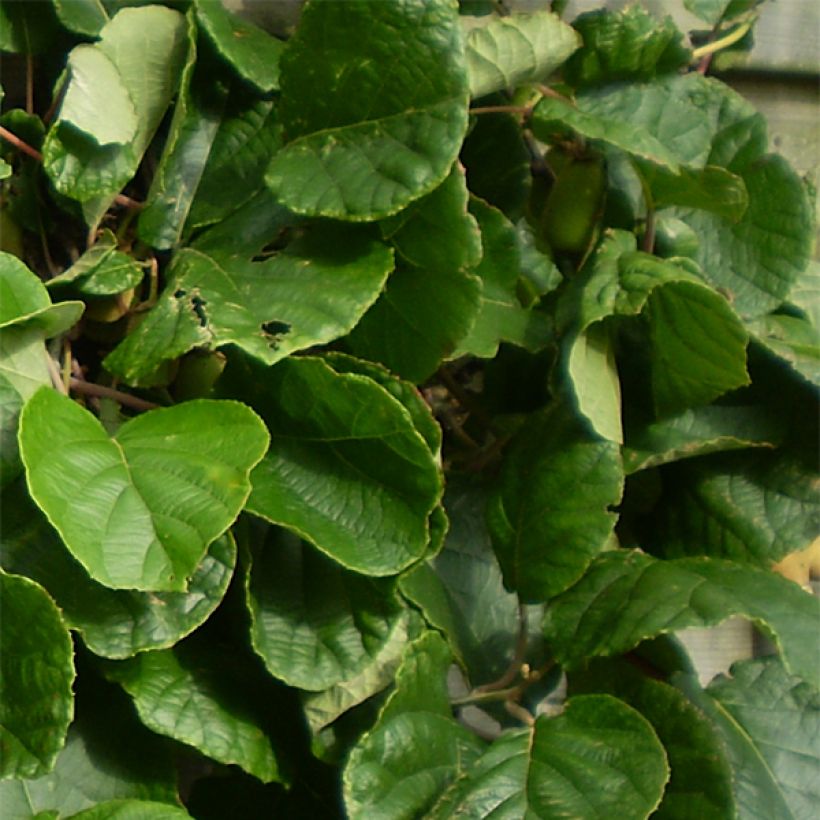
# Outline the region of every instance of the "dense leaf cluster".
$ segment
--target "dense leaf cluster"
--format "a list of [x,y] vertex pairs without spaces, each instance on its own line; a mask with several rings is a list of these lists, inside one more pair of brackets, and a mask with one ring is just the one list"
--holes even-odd
[[[370,818],[809,818],[820,797],[819,600],[772,568],[819,543],[817,404],[820,368],[811,198],[806,183],[767,145],[766,121],[725,84],[704,75],[715,51],[747,47],[755,0],[688,0],[711,31],[703,46],[638,7],[584,14],[570,25],[552,10],[521,13],[482,0],[310,0],[275,36],[211,0],[1,2],[0,43],[4,56],[0,286],[0,483],[2,490],[0,801],[4,818],[330,817]],[[717,624],[737,614],[755,623],[775,648],[703,687],[674,631]]]

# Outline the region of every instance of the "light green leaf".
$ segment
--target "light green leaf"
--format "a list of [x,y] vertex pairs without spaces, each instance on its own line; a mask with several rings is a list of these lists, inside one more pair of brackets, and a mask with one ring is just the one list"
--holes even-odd
[[774,314],[762,317],[746,325],[756,340],[765,350],[787,365],[803,379],[816,387],[820,387],[820,331],[807,320],[801,317]]
[[753,447],[773,448],[781,442],[786,431],[783,420],[768,413],[758,406],[713,405],[686,410],[678,416],[652,423],[627,428],[625,446],[623,452],[625,470],[628,474],[670,462],[716,452]]
[[26,400],[42,386],[51,384],[47,363],[43,331],[36,327],[12,327],[0,328],[0,374],[7,386],[16,391],[22,401]]
[[181,820],[191,817],[184,809],[164,803],[127,799],[106,802],[72,815],[68,820]]
[[542,81],[565,61],[582,44],[579,35],[556,15],[546,11],[529,14],[514,14],[502,17],[492,17],[486,25],[474,27],[467,36],[466,57],[471,97],[481,97],[496,91],[515,88],[524,83]]
[[66,732],[73,716],[74,709],[72,687],[75,675],[71,637],[59,610],[43,588],[30,579],[0,571],[0,599],[3,605],[3,616],[0,622],[0,663],[2,690],[0,697],[0,777],[24,778],[42,775],[50,771],[65,740]]
[[820,331],[820,260],[812,260],[798,277],[789,294],[789,302],[800,310],[816,330]]
[[402,817],[427,817],[436,798],[451,783],[464,775],[481,754],[483,745],[475,736],[451,718],[428,712],[408,712],[396,716],[371,732],[353,749],[344,772],[344,798],[347,815],[352,820],[367,818],[386,820]]
[[690,51],[683,45],[683,36],[670,16],[659,20],[642,7],[634,5],[616,12],[602,9],[582,14],[573,21],[573,26],[583,40],[583,46],[568,60],[562,76],[570,85],[583,87],[628,80],[637,81],[651,80],[656,76],[678,70],[690,61]]
[[630,121],[628,117],[611,117],[593,110],[589,111],[553,97],[545,97],[539,101],[534,110],[531,122],[533,133],[541,140],[550,142],[569,129],[589,139],[602,140],[633,155],[667,167],[674,172],[678,171],[679,161],[675,153],[642,123]]
[[476,220],[467,210],[469,195],[467,190],[463,168],[456,162],[447,178],[431,193],[412,203],[399,214],[382,221],[380,225],[383,235],[411,265],[444,274],[453,269],[459,270],[476,266],[482,258],[482,240]]
[[95,582],[71,556],[54,531],[29,499],[23,481],[4,490],[2,497],[4,512],[2,534],[0,541],[0,564],[8,571],[26,575],[44,586],[60,608],[69,627],[79,631],[87,647],[97,655],[112,658],[125,658],[144,650],[168,648],[203,623],[220,603],[231,579],[236,558],[236,547],[229,533],[213,541],[192,576],[186,593],[147,593],[129,590],[113,590]]
[[13,170],[12,166],[4,159],[0,158],[0,180],[6,179],[12,176]]
[[192,746],[220,763],[236,765],[266,783],[280,779],[276,756],[265,731],[271,709],[266,694],[260,691],[241,663],[225,664],[225,656],[217,647],[189,640],[170,649],[144,652],[129,660],[113,662],[106,666],[107,677],[121,684],[133,699],[141,720],[151,730]]
[[215,258],[191,249],[184,249],[175,256],[168,283],[158,304],[139,327],[105,359],[106,367],[132,384],[144,382],[163,361],[177,357],[198,345],[213,349],[232,343],[269,365],[297,350],[331,341],[348,332],[377,297],[393,264],[391,251],[365,231],[322,224],[264,263],[234,258]]
[[709,25],[713,26],[722,21],[728,10],[734,12],[731,16],[744,12],[753,7],[760,4],[763,0],[684,0],[683,4],[686,9]]
[[53,0],[56,13],[59,20],[68,30],[83,35],[91,37],[97,36],[109,18],[100,0]]
[[786,817],[811,817],[820,799],[820,785],[816,776],[820,760],[820,698],[816,689],[786,672],[777,658],[770,657],[733,664],[728,677],[720,676],[709,685],[704,694],[714,703],[709,712],[726,741],[735,773],[735,788],[742,817]]
[[0,799],[4,820],[31,820],[32,816],[53,810],[63,817],[112,799],[133,798],[176,804],[178,800],[173,758],[165,740],[150,732],[140,723],[127,696],[113,684],[81,674],[77,683],[76,716],[69,728],[65,745],[58,755],[54,769],[48,774],[29,780],[8,780],[0,782]]
[[350,347],[356,355],[381,362],[394,372],[415,383],[421,383],[436,371],[442,360],[454,354],[459,343],[469,331],[480,308],[481,280],[474,274],[459,270],[432,271],[399,263],[380,298],[364,316],[349,337]]
[[645,312],[648,320],[652,367],[652,391],[656,408],[660,415],[676,414],[690,407],[708,403],[728,391],[748,384],[750,380],[746,367],[746,348],[749,335],[725,298],[708,287],[687,282],[676,282],[654,290],[648,300]]
[[623,485],[623,476],[619,448],[615,442],[598,439],[562,402],[556,402],[533,416],[519,431],[509,448],[504,461],[498,486],[489,502],[487,515],[496,550],[504,575],[505,587],[517,591],[522,600],[533,603],[543,601],[561,592],[577,581],[598,553],[603,550],[612,532],[617,516],[609,509],[620,502]]
[[767,155],[746,166],[739,172],[745,183],[749,198],[749,206],[739,222],[733,223],[719,216],[699,210],[675,209],[674,213],[690,225],[700,238],[700,246],[694,258],[703,269],[710,282],[728,292],[735,310],[745,318],[756,318],[779,306],[788,297],[789,291],[809,262],[814,233],[811,205],[802,180],[780,155]]
[[338,717],[386,688],[393,682],[407,643],[419,630],[419,618],[407,609],[390,638],[369,664],[357,675],[321,692],[305,692],[301,698],[308,726],[314,735],[335,721]]
[[[17,433],[19,417],[24,401],[21,395],[3,372],[4,368],[0,363],[0,490],[9,484],[22,470],[17,439]],[[5,339],[9,331],[0,331],[0,361],[5,362]],[[45,374],[45,379],[40,383],[46,383],[49,375]]]
[[563,714],[551,719],[539,717],[532,729],[503,734],[445,795],[427,816],[434,820],[459,817],[484,818],[493,816],[538,818],[571,817],[647,817],[660,802],[669,771],[663,748],[646,719],[626,704],[608,695],[584,695],[570,699]]
[[[393,575],[423,556],[429,541],[428,517],[440,500],[443,484],[437,463],[407,410],[382,387],[369,378],[351,373],[337,373],[321,359],[303,357],[287,359],[269,370],[249,366],[242,370],[229,366],[226,375],[234,378],[225,389],[248,400],[261,414],[271,430],[272,442],[268,455],[254,472],[252,493],[247,506],[249,512],[294,531],[348,569],[373,576]],[[306,406],[304,396],[313,397]]]
[[480,200],[473,198],[470,205],[471,212],[477,220],[481,230],[481,239],[484,251],[481,261],[473,271],[482,280],[482,289],[480,309],[468,333],[460,342],[454,356],[470,354],[483,358],[492,358],[497,354],[499,345],[503,341],[513,343],[532,351],[542,348],[550,338],[549,321],[545,314],[525,309],[518,298],[517,291],[522,264],[518,238],[515,228],[501,212]]
[[257,415],[237,402],[200,400],[151,411],[126,422],[111,440],[97,419],[71,400],[43,387],[26,404],[20,418],[20,448],[31,496],[45,513],[73,555],[97,582],[116,589],[186,591],[189,578],[201,561],[209,544],[227,529],[242,508],[250,491],[249,472],[265,453],[269,437]]
[[709,165],[697,170],[682,168],[678,174],[674,175],[662,168],[641,162],[641,172],[651,192],[654,208],[659,209],[674,205],[690,207],[711,212],[731,222],[740,221],[748,206],[748,195],[743,178],[721,167]]
[[230,64],[239,75],[265,93],[279,90],[279,61],[285,43],[270,35],[249,21],[228,12],[220,0],[195,0],[196,15],[199,24],[224,60]]
[[593,661],[587,670],[571,675],[569,683],[570,694],[605,693],[620,698],[643,715],[652,725],[667,754],[671,772],[661,804],[651,817],[661,820],[685,820],[696,816],[705,820],[724,820],[735,815],[735,805],[732,790],[732,773],[719,732],[703,713],[692,705],[680,691],[660,680],[655,680],[638,671],[635,665],[621,659]]
[[775,640],[789,669],[815,685],[820,679],[820,659],[814,649],[820,602],[792,582],[765,570],[711,558],[691,558],[672,560],[657,560],[638,551],[615,551],[599,557],[575,586],[550,602],[545,616],[544,631],[557,660],[566,666],[576,667],[590,657],[618,654],[628,651],[644,639],[693,626],[713,626],[734,615],[741,615],[753,621]]
[[[264,219],[273,212],[285,210],[278,206],[271,206],[272,197],[264,186],[264,172],[272,156],[282,145],[281,129],[276,114],[276,107],[272,100],[260,100],[244,92],[238,83],[231,86],[224,102],[224,108],[188,215],[187,230],[219,222],[230,214],[238,213],[241,206],[252,203],[255,192],[264,192],[264,200],[248,210],[240,222],[249,223],[253,217]],[[247,254],[252,243],[242,240],[236,250]],[[276,235],[276,227],[266,232],[265,242]],[[229,227],[232,234],[236,234],[236,227]],[[198,240],[196,246],[206,250]],[[213,98],[212,89],[208,97]]]
[[45,285],[49,288],[59,289],[69,285],[80,292],[92,296],[106,296],[119,294],[137,286],[145,274],[133,257],[117,249],[117,239],[111,231],[105,230],[93,246],[83,253],[75,263],[61,274],[49,280]]
[[188,36],[187,56],[181,73],[180,88],[163,151],[153,177],[144,208],[140,212],[137,228],[139,237],[148,244],[161,249],[168,249],[179,243],[183,228],[196,193],[218,130],[226,96],[218,91],[207,96],[207,103],[193,86],[197,59],[196,30],[193,13],[189,11],[187,18]]
[[[439,185],[451,170],[467,128],[468,86],[456,5],[450,0],[395,4],[371,0],[351,0],[341,5],[333,0],[321,0],[305,6],[297,32],[289,42],[281,64],[281,116],[290,142],[273,159],[265,180],[284,205],[298,213],[357,221],[378,219],[393,214]],[[402,71],[383,71],[385,55]]]
[[390,583],[371,579],[346,570],[291,534],[270,527],[267,537],[253,546],[246,581],[246,598],[251,617],[251,638],[255,651],[262,657],[269,672],[289,685],[306,690],[319,691],[354,677],[371,664],[399,627],[404,611]]
[[[84,203],[84,212],[88,221],[93,224],[105,210],[113,197],[133,176],[150,141],[154,134],[177,87],[186,49],[186,27],[184,18],[177,12],[164,6],[153,5],[145,7],[121,9],[100,31],[100,40],[94,46],[77,46],[98,51],[112,63],[131,102],[136,116],[136,132],[126,144],[101,147],[67,127],[67,123],[60,114],[47,134],[43,149],[45,170],[58,192]],[[89,92],[87,104],[90,110],[109,111],[112,105],[123,106],[122,100],[110,100],[106,88],[95,83]],[[79,80],[71,79],[65,95],[75,94],[72,88]]]
[[63,125],[70,125],[92,139],[100,146],[127,143],[135,137],[137,126],[137,115],[129,94],[115,65],[103,51],[92,45],[79,45],[70,52],[67,67],[69,73],[67,89],[60,108],[60,119]]
[[757,564],[767,568],[790,553],[806,549],[820,532],[820,483],[813,465],[806,465],[788,455],[777,453],[746,452],[691,461],[663,473],[664,491],[651,522],[651,533],[647,538],[654,554],[671,558],[693,555],[704,555]]

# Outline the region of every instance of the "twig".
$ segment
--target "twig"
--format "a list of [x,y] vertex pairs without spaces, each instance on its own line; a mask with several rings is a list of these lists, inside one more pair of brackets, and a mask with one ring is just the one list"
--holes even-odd
[[741,24],[730,33],[720,38],[710,41],[692,51],[692,56],[694,60],[701,60],[706,56],[711,55],[736,43],[743,39],[751,29],[757,16]]
[[53,385],[62,395],[68,395],[68,391],[62,379],[60,371],[50,354],[45,353],[47,367]]
[[518,606],[518,620],[519,628],[513,657],[506,671],[496,680],[478,687],[474,691],[478,693],[494,692],[505,689],[513,682],[520,672],[525,659],[528,640],[528,628],[526,611],[523,605]]
[[528,106],[502,105],[490,105],[488,106],[481,106],[469,109],[470,114],[508,113],[521,115],[528,118],[532,112],[532,108]]
[[33,57],[31,53],[26,54],[26,113],[31,116],[34,112],[34,93],[33,70]]
[[[0,125],[0,136],[19,150],[39,162],[43,161],[43,154],[29,145],[17,136],[4,127]],[[144,207],[144,203],[139,202],[123,194],[117,194],[114,198],[115,203],[125,207],[138,209]]]
[[507,712],[515,718],[519,720],[527,726],[533,726],[535,721],[533,715],[524,707],[512,700],[508,700],[504,702],[504,707]]
[[123,405],[141,411],[151,410],[160,407],[160,405],[114,389],[72,377],[70,381],[70,388],[73,392],[92,397],[113,399]]

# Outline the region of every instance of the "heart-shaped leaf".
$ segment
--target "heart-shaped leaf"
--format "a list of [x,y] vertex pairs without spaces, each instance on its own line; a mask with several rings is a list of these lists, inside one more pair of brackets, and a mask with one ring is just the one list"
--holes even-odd
[[269,438],[259,417],[238,402],[200,400],[149,412],[125,423],[111,440],[97,419],[73,401],[43,387],[28,401],[21,414],[20,449],[32,498],[41,507],[74,556],[97,582],[116,589],[183,591],[210,543],[233,522],[250,494],[249,472],[265,453]]

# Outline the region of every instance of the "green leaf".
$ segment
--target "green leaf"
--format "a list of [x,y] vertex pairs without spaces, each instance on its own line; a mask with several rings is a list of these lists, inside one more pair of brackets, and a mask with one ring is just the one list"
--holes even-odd
[[302,700],[306,721],[313,735],[332,723],[341,715],[387,688],[394,680],[407,644],[419,630],[419,618],[407,609],[390,638],[369,664],[353,677],[321,692],[303,692]]
[[801,311],[816,330],[820,330],[820,261],[812,260],[807,267],[798,277],[789,294],[789,302]]
[[53,0],[56,13],[59,20],[65,28],[75,33],[91,37],[97,36],[109,18],[100,0]]
[[35,5],[25,0],[5,0],[0,6],[0,51],[33,55],[40,54],[53,47],[55,39],[59,36],[59,24],[52,4],[47,3]]
[[690,207],[711,212],[731,222],[740,221],[748,206],[748,195],[743,178],[720,167],[708,165],[702,169],[695,170],[682,168],[676,176],[662,168],[641,162],[641,172],[651,192],[654,208],[659,209],[674,205]]
[[804,380],[815,386],[820,388],[820,334],[817,328],[805,318],[775,314],[762,317],[746,325],[753,335],[753,339],[778,360],[785,363]]
[[559,593],[577,581],[610,538],[617,516],[609,510],[621,500],[623,477],[619,448],[614,442],[602,440],[589,433],[585,425],[561,402],[555,402],[545,410],[533,415],[517,434],[505,458],[498,486],[488,504],[488,520],[507,589],[517,591],[522,600],[529,602],[543,601]]
[[674,414],[690,407],[708,403],[728,391],[748,384],[750,379],[746,369],[746,349],[748,334],[726,299],[709,288],[689,282],[675,282],[653,291],[646,305],[652,361],[652,389],[655,405],[660,416]]
[[573,28],[562,22],[558,16],[550,12],[544,11],[530,14],[514,14],[502,17],[492,17],[486,25],[475,26],[467,36],[466,57],[471,97],[481,97],[494,92],[515,88],[524,83],[542,81],[565,61],[581,44],[580,38]]
[[76,718],[69,728],[65,745],[58,755],[54,769],[48,774],[29,780],[0,781],[0,798],[4,820],[29,820],[34,815],[52,810],[66,816],[109,800],[131,798],[159,801],[174,804],[178,801],[176,778],[172,755],[165,740],[150,732],[140,723],[128,698],[118,687],[82,673],[77,681]]
[[482,239],[476,219],[467,211],[469,195],[466,187],[464,169],[456,162],[447,178],[433,192],[412,203],[399,214],[382,221],[380,225],[383,235],[406,261],[417,267],[444,273],[454,269],[458,270],[475,267],[482,259]]
[[540,99],[533,112],[531,126],[535,136],[549,143],[569,129],[589,139],[602,140],[633,155],[667,167],[674,172],[678,171],[679,161],[674,151],[650,131],[647,125],[639,121],[632,121],[627,117],[616,117],[583,107],[580,100],[578,108],[570,102],[551,97]]
[[480,756],[483,745],[473,734],[449,717],[427,712],[410,712],[398,715],[370,733],[353,749],[344,773],[344,798],[347,815],[353,820],[371,818],[427,817],[436,798],[450,783],[463,776]]
[[289,533],[271,527],[268,537],[253,547],[246,580],[246,597],[251,616],[251,641],[270,673],[290,686],[313,691],[322,690],[353,677],[374,660],[398,628],[403,616],[403,608],[389,582],[377,581],[346,570]]
[[640,6],[629,6],[617,12],[602,9],[582,14],[573,21],[573,26],[583,40],[583,46],[570,57],[563,71],[564,80],[575,87],[583,87],[629,80],[638,82],[651,80],[656,76],[678,70],[690,61],[691,53],[683,44],[683,36],[670,16],[659,20]]
[[61,274],[49,280],[46,284],[48,288],[60,289],[67,286],[89,296],[107,296],[119,294],[137,286],[143,279],[144,274],[139,264],[129,255],[117,249],[117,239],[111,231],[105,230],[93,246],[83,253],[75,263]]
[[72,126],[95,141],[98,145],[125,144],[135,137],[137,129],[137,115],[128,90],[124,84],[117,67],[102,50],[92,45],[79,45],[69,55],[67,69],[69,73],[67,89],[60,108],[60,119],[63,124]]
[[0,622],[0,667],[2,671],[2,696],[0,700],[0,747],[1,755],[0,777],[26,778],[44,774],[52,769],[65,738],[74,710],[72,687],[75,675],[71,637],[59,610],[43,588],[30,579],[0,571],[0,598],[3,604],[3,616]]
[[[287,359],[267,371],[248,366],[241,375],[237,369],[231,389],[256,407],[270,428],[272,441],[269,453],[253,474],[254,489],[247,505],[247,511],[292,530],[345,567],[364,574],[378,576],[394,574],[423,556],[430,536],[427,518],[439,502],[443,483],[434,458],[407,410],[381,386],[364,375],[337,373],[319,358]],[[305,405],[304,396],[312,396],[311,404]]]
[[140,326],[104,360],[106,367],[131,383],[143,383],[164,360],[176,358],[196,346],[221,347],[232,343],[266,364],[272,364],[298,350],[332,341],[348,332],[377,297],[393,264],[389,248],[371,238],[369,231],[343,230],[338,226],[326,225],[317,227],[266,262],[253,262],[235,258],[216,258],[191,249],[184,249],[175,256],[168,283],[157,305]]
[[454,356],[470,354],[483,358],[492,358],[497,354],[499,345],[503,341],[513,343],[532,351],[542,348],[550,338],[549,321],[545,314],[525,309],[518,298],[517,291],[522,264],[518,238],[515,228],[501,212],[474,197],[469,207],[480,227],[484,252],[481,260],[473,272],[483,281],[480,309],[468,333],[460,342]]
[[[281,131],[274,103],[269,100],[260,100],[244,92],[239,84],[233,84],[224,100],[224,108],[188,216],[186,230],[218,222],[244,205],[253,201],[254,194],[261,190],[268,199],[272,198],[264,186],[264,172],[271,157],[282,145]],[[259,204],[249,212],[262,218],[272,208],[268,205]],[[239,247],[244,254],[251,243],[243,242]],[[266,238],[275,236],[275,229]],[[209,96],[212,100],[214,95],[212,90]]]
[[147,649],[167,648],[202,624],[216,608],[226,592],[236,560],[236,548],[232,537],[227,534],[213,541],[191,577],[187,593],[147,593],[129,590],[113,590],[95,582],[71,556],[54,531],[28,497],[22,481],[4,490],[2,497],[4,512],[2,538],[0,542],[0,564],[8,571],[26,575],[44,586],[60,608],[68,625],[81,633],[85,645],[97,655],[112,658],[125,658]]
[[608,695],[586,695],[572,698],[561,715],[551,719],[539,717],[531,729],[502,734],[427,815],[433,820],[455,817],[516,817],[549,818],[561,816],[578,817],[647,817],[659,804],[669,772],[663,748],[646,719],[624,703]]
[[23,408],[20,427],[20,449],[32,498],[42,508],[70,551],[96,581],[112,588],[186,592],[189,578],[199,564],[209,544],[227,529],[244,505],[250,491],[249,472],[265,453],[269,437],[256,414],[236,402],[200,400],[151,411],[126,422],[110,440],[97,418],[66,397],[46,388],[38,391]]
[[663,495],[652,518],[651,531],[647,538],[654,554],[674,558],[689,555],[706,555],[755,564],[768,568],[789,553],[806,549],[820,531],[820,494],[814,466],[805,465],[793,457],[778,453],[747,452],[689,462],[663,473]]
[[[290,141],[273,159],[265,180],[285,206],[299,213],[358,221],[378,219],[394,213],[439,185],[450,171],[466,131],[468,88],[462,41],[455,4],[449,0],[431,0],[422,4],[390,4],[372,0],[352,0],[343,4],[325,0],[306,5],[296,34],[289,42],[281,63],[281,116]],[[401,71],[382,71],[385,54]]]
[[605,693],[620,698],[643,715],[652,725],[667,754],[671,772],[661,804],[651,817],[671,820],[698,817],[708,820],[722,820],[736,815],[732,789],[732,773],[719,732],[703,713],[692,705],[681,692],[664,682],[647,677],[626,661],[617,659],[609,661],[593,661],[587,670],[571,677],[569,685],[571,694],[588,693]]
[[[122,9],[101,29],[99,42],[92,46],[78,46],[82,49],[94,48],[112,63],[120,77],[122,88],[130,99],[136,116],[136,130],[132,139],[125,144],[100,147],[81,134],[72,131],[60,114],[47,134],[43,149],[45,170],[58,192],[84,203],[84,213],[89,223],[95,224],[114,196],[133,176],[177,88],[186,50],[186,24],[181,14],[163,6],[152,5],[147,7]],[[122,98],[110,101],[106,87],[94,84],[92,88],[94,110],[107,111],[114,105],[123,106]],[[71,79],[65,94],[70,95],[78,79]]]
[[549,603],[543,630],[558,662],[575,668],[589,657],[624,653],[646,638],[694,626],[713,626],[733,615],[741,615],[753,621],[775,640],[789,669],[814,684],[820,680],[820,659],[814,649],[817,620],[820,616],[820,601],[782,577],[757,568],[709,558],[658,560],[637,551],[616,551],[599,557],[575,586]]
[[735,223],[705,211],[676,209],[674,213],[693,228],[700,238],[700,247],[694,258],[703,269],[711,282],[729,292],[734,308],[745,318],[756,318],[777,307],[788,297],[789,291],[809,262],[814,233],[811,205],[802,181],[784,159],[777,155],[766,155],[739,171],[748,191],[749,205],[740,221]]
[[738,662],[732,666],[729,677],[719,676],[704,692],[693,675],[675,674],[673,681],[699,709],[707,715],[723,738],[734,774],[734,790],[739,817],[750,820],[789,819],[811,817],[818,798],[816,770],[820,757],[818,715],[820,711],[817,690],[787,673],[776,657]]
[[627,427],[625,446],[623,452],[625,470],[628,474],[670,462],[716,452],[754,447],[773,448],[781,442],[785,434],[785,425],[783,420],[754,405],[744,406],[733,405],[729,406],[715,405],[686,410],[680,415],[652,423]]
[[120,684],[133,699],[141,720],[151,730],[192,746],[220,763],[236,765],[264,782],[280,780],[277,760],[265,727],[270,710],[269,694],[259,690],[242,663],[225,664],[224,656],[215,645],[189,640],[170,649],[144,652],[129,660],[109,663],[106,667],[106,676]]
[[[19,415],[23,405],[24,399],[7,377],[3,373],[0,365],[0,490],[9,484],[22,470],[17,439]],[[5,342],[8,331],[0,331],[0,357],[5,360],[6,347]],[[47,372],[39,383],[44,384],[49,380]]]
[[72,815],[68,820],[180,820],[191,817],[184,809],[164,803],[127,799],[106,802]]
[[187,19],[187,55],[181,74],[179,93],[164,148],[152,180],[145,205],[139,214],[138,235],[145,242],[157,248],[167,249],[177,245],[207,162],[211,147],[219,128],[225,95],[214,93],[207,104],[193,86],[197,60],[196,31],[193,14],[189,12]]
[[196,15],[199,24],[224,60],[229,63],[240,76],[265,93],[279,90],[279,62],[284,44],[252,23],[228,12],[220,0],[195,0]]
[[20,260],[8,253],[0,252],[0,331],[10,327],[38,329],[42,339],[60,334],[77,322],[85,306],[80,302],[64,302],[53,306],[48,292],[39,278]]
[[683,4],[686,9],[709,25],[714,26],[725,17],[732,17],[760,4],[761,0],[684,0]]

